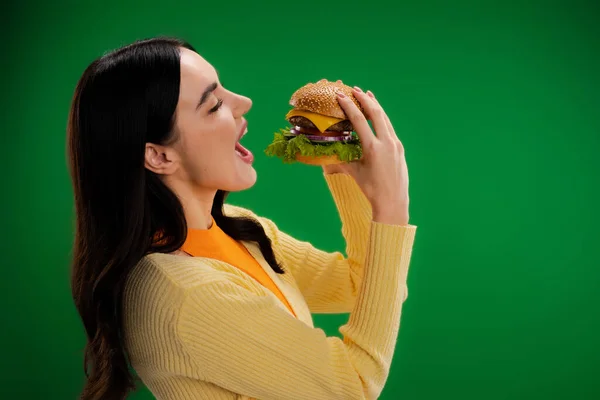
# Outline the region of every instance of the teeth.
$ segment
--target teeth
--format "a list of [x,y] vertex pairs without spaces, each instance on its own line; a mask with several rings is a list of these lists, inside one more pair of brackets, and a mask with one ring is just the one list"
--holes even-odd
[[238,139],[238,143],[245,135],[248,131],[247,126],[239,137]]

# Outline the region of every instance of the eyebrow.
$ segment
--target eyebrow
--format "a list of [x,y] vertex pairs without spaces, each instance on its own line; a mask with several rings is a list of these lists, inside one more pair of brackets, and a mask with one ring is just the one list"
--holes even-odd
[[200,108],[206,101],[211,93],[215,91],[218,85],[217,82],[214,82],[206,88],[203,93],[198,104],[197,105],[196,110]]

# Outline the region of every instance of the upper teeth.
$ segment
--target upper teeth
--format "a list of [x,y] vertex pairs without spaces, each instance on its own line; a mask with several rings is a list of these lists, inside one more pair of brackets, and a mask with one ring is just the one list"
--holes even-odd
[[248,128],[245,128],[242,134],[239,138],[238,141],[242,139],[244,137],[248,130],[246,129]]

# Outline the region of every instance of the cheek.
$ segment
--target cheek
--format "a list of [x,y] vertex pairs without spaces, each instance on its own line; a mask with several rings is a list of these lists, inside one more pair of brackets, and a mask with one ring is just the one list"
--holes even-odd
[[235,123],[230,123],[227,121],[218,121],[219,123],[209,126],[205,126],[188,135],[185,142],[186,162],[186,168],[190,176],[198,185],[209,187],[219,187],[226,180],[230,178],[231,172],[235,167]]
[[[194,146],[195,149],[201,149],[202,153],[207,160],[219,161],[217,160],[225,161],[222,158],[231,156],[233,154],[235,146],[235,123],[230,123],[226,120],[218,120],[215,123],[205,127],[202,131],[199,131]],[[215,162],[218,166],[219,162]]]

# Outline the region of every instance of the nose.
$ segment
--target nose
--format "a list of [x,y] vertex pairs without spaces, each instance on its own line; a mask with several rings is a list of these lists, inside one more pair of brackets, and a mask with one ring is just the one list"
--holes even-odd
[[235,117],[240,117],[248,112],[251,108],[253,103],[251,99],[245,96],[237,94],[234,94],[234,106],[232,110]]

